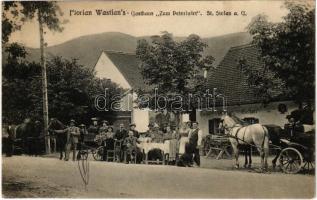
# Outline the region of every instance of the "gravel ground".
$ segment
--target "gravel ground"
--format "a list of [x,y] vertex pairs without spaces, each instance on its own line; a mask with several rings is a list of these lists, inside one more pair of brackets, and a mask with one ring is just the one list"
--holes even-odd
[[[78,169],[78,163],[71,161],[67,162],[58,160],[55,155],[51,155],[52,158],[44,157],[13,156],[9,158],[3,157],[2,174],[3,178],[2,193],[4,197],[40,197],[87,198],[203,198],[312,198],[315,194],[315,176],[307,174],[288,175],[279,172],[257,173],[253,170],[232,170],[232,160],[222,160],[206,159],[202,158],[202,168],[183,168],[172,166],[126,164],[89,161],[90,170],[89,174],[90,178],[87,188],[85,188]],[[254,161],[257,166],[257,159],[255,157]],[[220,170],[216,168],[226,169]]]

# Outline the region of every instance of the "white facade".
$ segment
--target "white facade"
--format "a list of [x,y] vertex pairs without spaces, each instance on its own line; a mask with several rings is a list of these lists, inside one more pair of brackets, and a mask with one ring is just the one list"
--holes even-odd
[[[228,107],[228,111],[232,111],[235,115],[241,119],[251,117],[259,119],[259,123],[264,125],[269,124],[274,124],[283,127],[287,122],[286,116],[290,114],[294,110],[298,108],[298,106],[292,102],[288,101],[289,102],[277,102],[271,103],[265,107],[260,104],[252,104],[237,106]],[[209,132],[209,120],[216,118],[221,118],[223,115],[208,111],[210,112],[198,111],[196,113],[196,119],[199,123],[200,128],[206,136]],[[287,105],[288,111],[282,114],[278,110],[278,105],[281,103]]]
[[111,81],[116,83],[125,89],[131,89],[131,86],[122,74],[109,58],[104,51],[102,53],[97,62],[95,66],[96,76],[100,78],[104,78],[111,79]]
[[100,78],[104,78],[111,79],[112,82],[116,83],[123,88],[128,90],[128,92],[122,97],[121,102],[121,106],[122,111],[131,111],[131,122],[136,124],[136,129],[140,132],[144,132],[148,129],[149,119],[149,111],[147,110],[141,110],[137,108],[133,100],[137,98],[136,94],[131,94],[131,89],[133,89],[126,79],[119,70],[110,59],[105,52],[102,52],[95,66],[96,76]]

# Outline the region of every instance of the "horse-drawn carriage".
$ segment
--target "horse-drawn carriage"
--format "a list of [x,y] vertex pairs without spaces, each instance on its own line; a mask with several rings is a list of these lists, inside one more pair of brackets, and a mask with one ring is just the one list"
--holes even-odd
[[281,169],[286,173],[298,173],[301,169],[305,169],[309,170],[314,168],[315,154],[315,135],[314,131],[306,132],[302,130],[295,135],[288,134],[294,132],[294,130],[285,128],[285,137],[280,139],[280,146],[281,150],[279,154],[279,161]]
[[[279,161],[279,165],[284,173],[296,173],[303,169],[307,169],[310,170],[314,168],[315,156],[315,132],[316,131],[312,130],[306,133],[303,128],[301,129],[294,127],[287,128],[287,124],[283,130],[280,126],[272,125],[263,125],[264,130],[268,130],[268,134],[270,139],[269,145],[269,149],[276,154],[272,162],[274,167],[277,160]],[[245,144],[250,147],[244,148],[244,152],[253,147],[261,150],[262,147],[257,146],[253,143],[245,141],[245,130],[240,131],[243,137],[238,137],[237,131],[241,130],[243,128],[248,126],[246,125],[242,125],[236,122],[229,126],[227,130],[229,134],[219,136],[215,135],[211,135],[206,138],[204,148],[207,157],[215,156],[217,160],[224,156],[231,158],[230,156],[232,148],[230,144],[229,139],[230,138],[234,141],[241,144]],[[247,163],[247,155],[245,153],[246,161],[245,166]],[[233,131],[233,128],[236,128],[236,132]],[[250,156],[249,161],[251,158],[251,153],[248,155]]]
[[[100,138],[93,133],[88,133],[84,135],[83,134],[83,139],[81,143],[80,153],[83,159],[87,159],[89,153],[91,153],[94,159],[98,161],[99,161],[103,160],[105,155],[107,161],[119,161],[121,156],[121,150],[122,150],[121,146],[123,145],[123,141],[121,140],[117,140],[115,139],[109,143],[101,138]],[[110,149],[105,146],[111,146]],[[108,151],[105,153],[103,152]]]
[[97,160],[101,160],[102,158],[102,152],[100,152],[100,148],[99,151],[98,149],[100,146],[96,140],[95,142],[95,135],[91,133],[86,134],[82,135],[81,134],[81,139],[79,145],[79,149],[78,158],[82,159],[86,160],[88,157],[89,153],[91,153],[92,154],[94,159]]

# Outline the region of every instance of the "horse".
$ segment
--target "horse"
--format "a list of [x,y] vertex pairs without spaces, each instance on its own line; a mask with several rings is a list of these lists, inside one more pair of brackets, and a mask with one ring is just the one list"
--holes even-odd
[[[56,133],[55,130],[65,130],[67,127],[61,122],[55,118],[52,118],[50,121],[49,126],[48,124],[48,129],[50,133],[50,135],[52,135],[56,136],[56,150],[59,151],[60,155],[60,160],[62,160],[64,156],[65,157],[66,157],[66,148],[67,138],[67,134],[63,133]],[[63,154],[64,152],[64,155]]]
[[43,124],[39,121],[35,121],[33,125],[33,130],[28,136],[26,141],[30,156],[31,155],[37,156],[40,154],[44,152],[45,142],[43,131]]
[[7,131],[9,135],[10,141],[10,146],[9,148],[11,152],[10,154],[14,152],[14,150],[16,150],[14,146],[17,146],[21,148],[23,152],[29,155],[33,155],[36,156],[40,154],[42,150],[41,148],[42,146],[41,139],[42,127],[40,122],[38,121],[34,122],[31,118],[26,118],[21,124],[8,126]]
[[[269,137],[270,144],[277,147],[275,150],[276,152],[274,153],[275,155],[274,159],[272,161],[272,165],[273,169],[275,169],[277,160],[281,151],[281,147],[280,149],[281,143],[280,139],[284,136],[284,132],[282,128],[282,127],[279,126],[274,124],[269,124],[267,125],[262,125],[267,128]],[[245,157],[245,162],[244,167],[247,168],[251,168],[252,162],[252,150],[252,146],[248,145],[241,145],[241,148],[243,148]]]
[[259,152],[261,157],[261,168],[264,169],[268,168],[267,160],[269,153],[269,137],[267,128],[259,124],[255,124],[244,126],[240,123],[238,123],[236,117],[231,115],[227,115],[222,118],[222,126],[224,127],[226,135],[229,135],[229,139],[234,152],[235,160],[235,167],[239,169],[239,160],[238,162],[239,154],[239,149],[237,145],[254,144]]

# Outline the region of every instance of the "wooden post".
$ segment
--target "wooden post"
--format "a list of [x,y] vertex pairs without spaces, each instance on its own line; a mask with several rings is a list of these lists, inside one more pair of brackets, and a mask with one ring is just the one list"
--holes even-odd
[[44,127],[45,145],[46,153],[49,154],[50,152],[50,140],[48,132],[48,104],[47,85],[46,66],[46,64],[44,48],[45,43],[44,42],[43,21],[43,19],[40,10],[38,10],[39,34],[40,32],[40,50],[41,56],[40,61],[41,59],[42,75],[42,84],[43,104],[43,117]]

